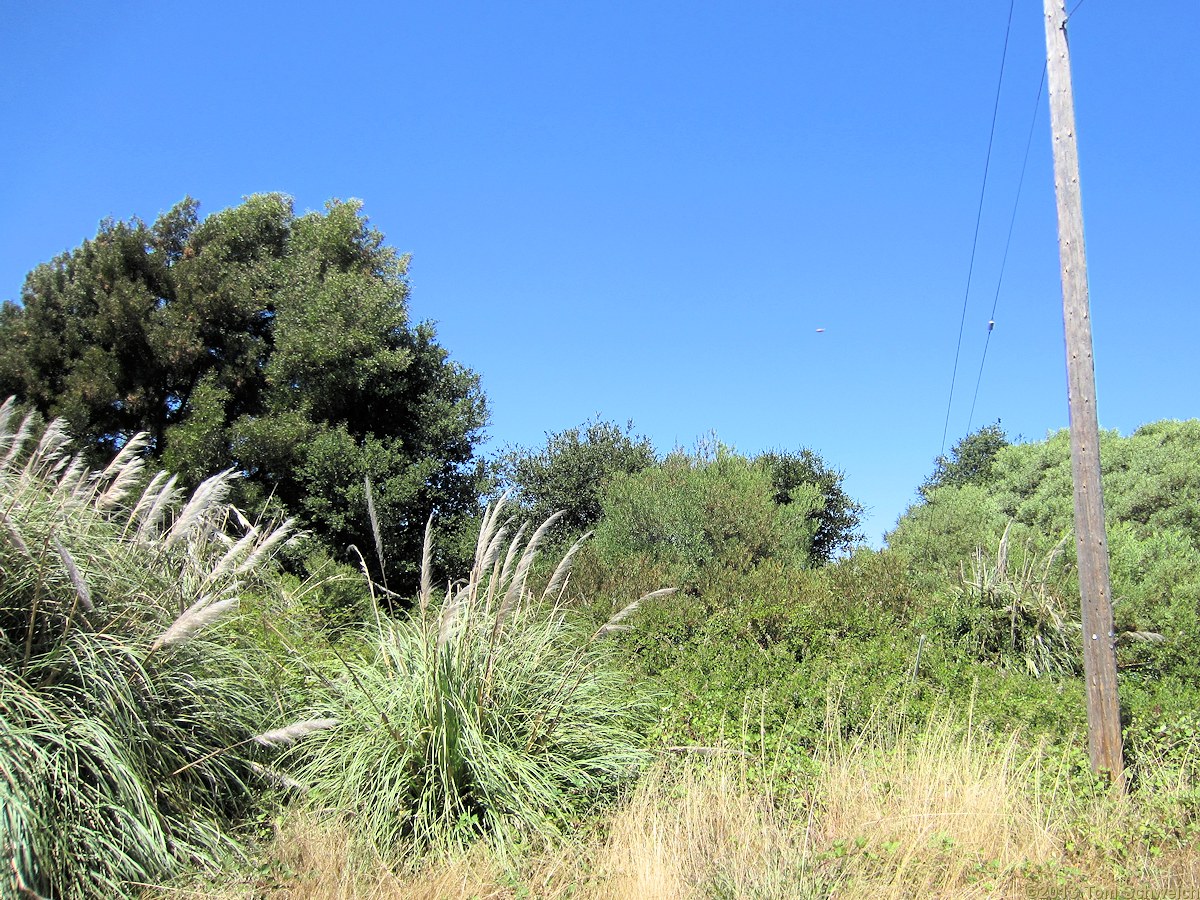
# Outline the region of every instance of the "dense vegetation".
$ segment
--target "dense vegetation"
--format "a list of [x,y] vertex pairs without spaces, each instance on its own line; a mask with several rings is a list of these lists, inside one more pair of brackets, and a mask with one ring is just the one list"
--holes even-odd
[[[408,325],[403,263],[350,203],[297,218],[285,198],[265,195],[199,222],[189,200],[154,223],[104,223],[96,239],[31,273],[23,299],[0,316],[0,384],[17,394],[0,412],[0,896],[125,897],[178,877],[250,882],[253,896],[430,895],[564,896],[1022,896],[1037,887],[1127,882],[1162,890],[1200,884],[1200,717],[1200,421],[1160,422],[1102,440],[1130,796],[1113,798],[1087,768],[1067,434],[1012,443],[997,423],[967,436],[937,462],[881,551],[858,546],[861,506],[843,491],[841,473],[807,449],[747,456],[715,441],[661,455],[630,426],[595,420],[486,462],[474,454],[485,407],[477,376],[450,361],[429,327]],[[274,850],[262,849],[266,823],[277,822]],[[291,894],[298,880],[328,886]]]

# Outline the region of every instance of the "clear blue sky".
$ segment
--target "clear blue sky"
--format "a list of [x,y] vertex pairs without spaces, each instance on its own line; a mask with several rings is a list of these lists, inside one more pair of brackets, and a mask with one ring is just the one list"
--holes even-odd
[[[385,2],[32,3],[0,0],[0,298],[17,298],[27,269],[90,237],[103,217],[152,219],[189,193],[210,213],[259,191],[285,191],[302,211],[354,196],[392,245],[411,254],[412,313],[435,321],[451,355],[480,373],[492,410],[489,448],[529,444],[593,416],[633,422],[664,451],[712,433],[744,453],[809,446],[846,473],[846,488],[869,507],[868,537],[877,544],[932,468],[942,437],[1009,3],[1004,0],[881,2]],[[1070,22],[1102,427],[1128,432],[1149,420],[1198,416],[1196,240],[1200,230],[1200,4],[1189,0],[1144,4],[1085,0]],[[972,426],[1000,419],[1009,433],[1035,439],[1068,423],[1048,119],[1043,97]],[[1017,0],[947,443],[965,434],[1044,55],[1041,1]]]

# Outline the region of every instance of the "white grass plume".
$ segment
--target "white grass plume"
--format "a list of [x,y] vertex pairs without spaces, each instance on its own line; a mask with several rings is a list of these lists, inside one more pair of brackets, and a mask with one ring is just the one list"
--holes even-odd
[[263,559],[277,546],[293,536],[295,532],[295,520],[290,518],[283,521],[262,540],[255,545],[253,550],[235,570],[235,574],[242,575],[256,569]]
[[249,761],[248,766],[255,774],[279,787],[304,793],[309,792],[309,786],[286,774],[262,765],[253,761]]
[[65,464],[65,452],[70,440],[64,419],[56,418],[48,424],[24,468],[23,475],[28,478],[33,477],[49,478]]
[[432,536],[433,516],[431,513],[425,528],[420,577],[419,608],[422,621],[424,621],[432,595]]
[[439,618],[439,625],[436,649],[440,652],[459,630],[459,623],[465,603],[465,592],[459,592],[451,601],[446,604]]
[[501,525],[500,516],[508,496],[507,492],[494,503],[486,506],[477,541],[474,561],[469,581],[475,585],[480,584],[493,565],[502,545],[507,529]]
[[209,582],[214,582],[234,570],[240,560],[249,555],[251,549],[262,537],[260,530],[257,526],[251,526],[241,538],[233,543],[217,563],[212,568],[204,581]]
[[94,607],[90,588],[68,550],[55,536],[51,541],[60,559],[63,563],[74,588],[79,604],[88,612],[94,611]]
[[138,536],[143,538],[156,531],[166,512],[181,497],[176,487],[177,477],[161,471],[156,473],[142,492],[130,513],[125,526],[125,530],[135,529]]
[[[488,583],[488,600],[494,599],[506,584],[511,588],[522,542],[529,523],[522,523],[513,536],[504,557],[503,564],[494,566],[492,575]],[[506,594],[504,602],[501,608],[511,607],[510,594]]]
[[29,549],[23,538],[12,519],[2,510],[0,510],[0,517],[3,521],[11,542],[24,556],[29,557],[31,556]]
[[[376,551],[381,573],[386,572],[386,567],[379,521],[376,511],[370,476],[365,476],[364,481],[364,488],[367,506],[368,516],[371,526]],[[383,575],[385,588],[386,586],[386,575]]]
[[200,529],[211,512],[224,502],[229,492],[229,487],[234,475],[234,469],[227,469],[207,479],[198,486],[166,534],[165,545],[168,549],[181,541],[191,537],[196,531]]
[[149,442],[149,435],[145,432],[140,432],[128,440],[101,474],[94,476],[98,484],[109,483],[97,499],[95,504],[98,509],[105,510],[113,508],[122,500],[143,473],[145,466],[143,453]]
[[556,567],[543,592],[542,600],[557,599],[565,589],[574,557],[593,532],[588,531],[573,543]]
[[252,740],[266,747],[278,747],[289,746],[307,735],[320,731],[334,728],[339,724],[339,720],[335,718],[317,718],[297,722],[285,727],[267,731],[255,736]]
[[75,456],[66,461],[66,467],[59,475],[53,489],[53,495],[60,500],[75,504],[90,504],[94,502],[96,487],[93,473],[89,470],[80,457]]
[[0,464],[0,469],[7,470],[12,466],[15,459],[24,447],[32,432],[33,414],[27,414],[15,431],[9,429],[14,405],[14,397],[9,397],[0,408],[0,450],[5,454],[3,460]]
[[523,596],[529,572],[533,564],[539,545],[547,533],[564,514],[563,510],[553,513],[533,534],[526,545],[506,593],[504,606],[509,608]]
[[239,604],[238,597],[232,597],[213,602],[206,596],[183,612],[151,645],[151,651],[184,643]]
[[593,634],[593,640],[603,637],[613,632],[629,630],[630,626],[622,623],[630,616],[645,602],[653,599],[673,595],[679,589],[672,587],[659,589],[648,593],[633,601],[617,612],[602,626]]

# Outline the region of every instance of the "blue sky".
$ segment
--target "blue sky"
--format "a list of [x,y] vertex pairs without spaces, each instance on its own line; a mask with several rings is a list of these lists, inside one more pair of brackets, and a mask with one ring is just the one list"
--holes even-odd
[[[997,282],[1045,53],[1040,1],[1016,0],[971,293],[967,277],[1009,2],[809,2],[237,3],[0,3],[0,298],[17,298],[27,270],[92,235],[103,217],[152,219],[188,194],[211,213],[264,190],[291,194],[299,211],[355,196],[391,245],[411,254],[412,314],[434,320],[451,355],[480,373],[492,410],[489,448],[529,444],[594,416],[633,423],[663,451],[714,434],[744,453],[809,446],[846,474],[846,489],[870,508],[866,531],[874,544],[896,522],[941,448],[964,296],[968,309],[947,442],[999,418],[1010,434],[1034,439],[1068,424],[1048,116],[1042,96],[1003,282]],[[1199,3],[1175,0],[1150,5],[1084,0],[1070,23],[1102,427],[1128,432],[1149,420],[1198,416],[1196,237],[1200,232]],[[993,302],[996,321],[972,421],[968,416]]]

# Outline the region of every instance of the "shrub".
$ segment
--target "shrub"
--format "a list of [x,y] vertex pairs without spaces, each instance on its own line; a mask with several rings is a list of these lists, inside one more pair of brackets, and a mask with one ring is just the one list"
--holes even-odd
[[457,846],[484,832],[504,843],[519,836],[553,839],[567,831],[578,815],[636,771],[644,758],[641,733],[652,715],[644,694],[632,689],[626,676],[611,666],[601,637],[620,627],[640,601],[630,604],[595,631],[581,629],[568,615],[561,598],[574,548],[566,553],[539,598],[528,587],[537,546],[555,521],[550,518],[526,542],[524,525],[511,537],[501,521],[503,499],[485,514],[469,579],[451,586],[437,603],[429,579],[428,539],[418,606],[404,619],[379,618],[364,639],[369,649],[362,659],[346,659],[344,678],[326,681],[326,694],[317,715],[335,715],[342,724],[294,750],[295,775],[310,788],[311,803],[340,810],[387,861],[398,862],[402,838],[421,848]]
[[985,487],[974,484],[933,488],[925,501],[912,506],[898,522],[896,528],[885,536],[888,548],[902,554],[910,560],[924,587],[931,590],[942,588],[954,581],[961,565],[972,559],[979,548],[996,546],[1008,521],[997,502]]
[[604,517],[596,529],[595,551],[605,566],[614,569],[632,564],[661,566],[676,584],[695,590],[708,572],[729,568],[745,571],[764,559],[778,559],[800,567],[810,563],[812,542],[819,524],[812,514],[820,510],[824,501],[816,484],[794,484],[788,492],[788,503],[777,502],[777,490],[768,469],[721,446],[714,453],[672,454],[660,464],[631,475],[614,475],[603,498]]
[[597,418],[559,433],[549,434],[543,448],[510,448],[499,458],[498,467],[502,480],[509,485],[516,499],[532,520],[541,522],[556,512],[561,512],[556,530],[575,536],[594,526],[602,516],[601,496],[607,483],[615,473],[633,474],[654,465],[658,459],[649,439],[633,433],[632,421],[624,427]]

